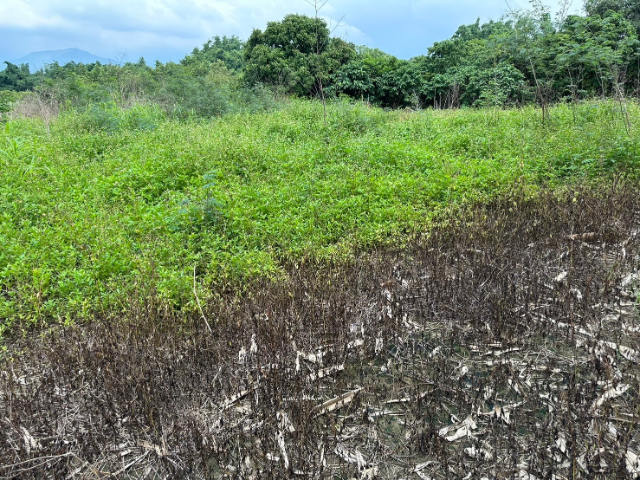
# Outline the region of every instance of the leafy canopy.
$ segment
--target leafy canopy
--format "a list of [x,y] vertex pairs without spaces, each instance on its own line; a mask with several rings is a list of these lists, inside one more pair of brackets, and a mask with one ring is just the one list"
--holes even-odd
[[356,53],[353,45],[336,38],[332,38],[326,22],[322,19],[299,15],[287,15],[281,22],[269,22],[264,32],[258,29],[253,31],[247,42],[244,54],[246,63],[245,72],[245,80],[250,84],[262,83],[279,88],[285,93],[301,96],[311,96],[316,95],[323,80],[354,58]]

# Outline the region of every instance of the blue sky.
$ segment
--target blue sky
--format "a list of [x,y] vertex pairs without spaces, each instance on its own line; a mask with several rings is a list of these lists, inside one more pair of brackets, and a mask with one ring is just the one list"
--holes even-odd
[[[105,58],[135,61],[142,56],[150,63],[156,60],[176,61],[214,35],[236,35],[245,40],[254,28],[264,29],[267,22],[280,20],[288,13],[313,14],[313,8],[302,0],[0,0],[0,61],[16,59],[34,51],[53,50],[75,47]],[[510,8],[528,8],[527,0],[399,0],[389,1],[367,0],[328,0],[319,13],[336,29],[333,34],[352,42],[378,48],[404,59],[423,54],[433,42],[449,38],[459,25],[474,22],[478,17],[483,21],[499,19]],[[583,0],[576,0],[571,11],[580,12]],[[557,2],[541,0],[555,11]]]

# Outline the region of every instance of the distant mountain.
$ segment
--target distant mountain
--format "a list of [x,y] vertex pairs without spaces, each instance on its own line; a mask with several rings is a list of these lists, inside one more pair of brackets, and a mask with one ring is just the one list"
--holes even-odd
[[75,48],[68,48],[70,49],[47,51],[34,52],[10,62],[14,64],[19,65],[28,63],[32,73],[41,69],[47,65],[57,61],[61,66],[71,62],[87,64],[93,63],[98,61],[103,64],[118,64],[115,60],[99,57],[88,52]]

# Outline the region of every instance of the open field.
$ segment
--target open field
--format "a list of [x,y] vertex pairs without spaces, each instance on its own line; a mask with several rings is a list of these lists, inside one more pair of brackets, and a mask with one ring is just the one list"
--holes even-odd
[[640,107],[603,102],[553,108],[546,126],[535,109],[390,112],[344,103],[330,105],[326,125],[318,103],[293,101],[273,113],[231,116],[208,122],[172,122],[152,107],[64,114],[49,124],[24,119],[8,122],[0,136],[0,426],[0,478],[208,478],[517,479],[632,478],[640,474],[640,321],[637,308],[640,259],[640,191],[638,183]]
[[[287,4],[218,7],[208,2],[163,2],[162,9],[103,2],[72,10],[63,2],[10,2],[0,33],[13,36],[0,50],[23,65],[5,61],[0,72],[0,480],[291,480],[640,480],[640,0],[583,0],[578,8],[569,0],[508,2],[500,19],[464,25],[427,47],[462,11],[457,4],[407,9],[371,4],[347,25],[327,0],[307,0],[278,22],[271,18]],[[41,43],[60,46],[71,38],[103,53],[124,44],[113,61],[76,49],[14,53]],[[217,34],[179,59],[190,42],[214,30]],[[375,47],[348,42],[348,34],[375,41]],[[442,28],[421,29],[425,14]],[[489,12],[483,2],[471,2],[478,12]],[[250,30],[246,40],[230,33]],[[381,49],[390,46],[402,59]]]
[[119,320],[58,328],[38,337],[14,341],[0,368],[0,478],[358,478],[505,479],[632,478],[640,472],[640,395],[640,323],[636,304],[640,250],[640,194],[634,185],[612,185],[530,195],[519,192],[458,211],[456,219],[399,249],[372,249],[347,263],[315,262],[287,266],[285,281],[259,280],[240,295],[204,307],[212,332],[199,315],[184,316],[166,307],[151,278],[141,280],[139,295]]
[[635,125],[640,124],[640,108],[634,103],[625,106],[633,129],[629,132],[619,105],[608,101],[552,108],[549,124],[543,125],[536,109],[390,112],[344,103],[330,105],[325,125],[320,104],[295,100],[273,113],[231,116],[212,121],[188,123],[166,120],[158,108],[139,106],[123,111],[94,108],[82,113],[66,113],[50,123],[18,119],[3,125],[0,141],[0,337],[50,324],[69,324],[88,319],[113,319],[127,313],[135,299],[152,291],[162,305],[180,315],[191,315],[226,292],[249,287],[254,280],[286,278],[286,265],[313,260],[346,261],[359,251],[375,247],[406,244],[426,232],[436,218],[447,218],[446,210],[465,203],[485,202],[518,188],[533,194],[541,185],[558,185],[621,174],[635,180],[640,148]]

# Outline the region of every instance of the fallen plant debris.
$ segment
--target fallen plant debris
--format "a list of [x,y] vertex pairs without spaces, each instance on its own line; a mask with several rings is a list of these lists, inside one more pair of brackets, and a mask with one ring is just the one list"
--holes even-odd
[[347,265],[316,264],[290,265],[287,282],[263,282],[241,298],[230,295],[226,301],[204,306],[195,318],[183,318],[157,301],[153,293],[133,299],[132,318],[97,320],[89,325],[57,328],[33,338],[14,340],[0,367],[0,478],[419,478],[423,479],[468,478],[504,479],[633,478],[640,475],[640,368],[640,321],[637,310],[640,244],[640,190],[621,184],[561,193],[546,191],[532,198],[518,194],[460,212],[449,224],[439,226],[402,251],[369,251]]

